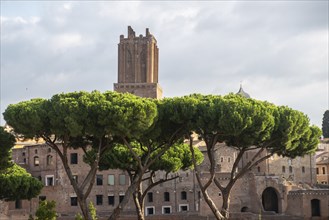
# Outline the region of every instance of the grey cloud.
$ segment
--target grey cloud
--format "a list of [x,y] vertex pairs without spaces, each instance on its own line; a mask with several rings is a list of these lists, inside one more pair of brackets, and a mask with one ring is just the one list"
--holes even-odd
[[[138,34],[144,34],[147,26],[155,36],[160,50],[160,82],[166,96],[177,96],[193,93],[206,93],[226,94],[230,92],[237,92],[241,80],[246,91],[256,98],[295,107],[309,114],[313,122],[319,125],[326,103],[326,86],[318,83],[327,79],[328,69],[328,29],[328,2],[321,1],[309,2],[304,1],[238,2],[145,2],[70,2],[65,9],[66,2],[53,2],[44,3],[40,9],[40,21],[36,23],[22,24],[9,22],[2,27],[1,42],[1,112],[10,103],[35,97],[49,97],[55,93],[79,90],[111,90],[113,84],[117,79],[117,45],[121,34],[127,35],[127,26],[131,25]],[[57,48],[56,42],[63,46]],[[28,21],[30,17],[22,15]],[[68,40],[65,45],[65,35]]]

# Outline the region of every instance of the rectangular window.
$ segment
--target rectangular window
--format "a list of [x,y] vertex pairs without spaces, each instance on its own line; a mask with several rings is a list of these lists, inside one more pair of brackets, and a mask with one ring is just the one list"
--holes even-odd
[[188,204],[180,204],[179,207],[179,211],[182,212],[186,212],[190,209],[189,208]]
[[115,199],[114,195],[110,195],[109,197],[108,195],[108,203],[110,206],[114,206],[115,204]]
[[282,166],[282,173],[283,173],[287,172],[285,170],[285,166]]
[[71,164],[78,164],[78,154],[76,153],[72,153],[71,152],[70,157]]
[[170,214],[171,212],[171,206],[163,206],[162,209],[162,214]]
[[302,166],[302,173],[305,173],[305,168],[306,167]]
[[96,185],[103,185],[103,175],[96,175]]
[[78,204],[78,202],[77,197],[71,197],[71,206],[77,206]]
[[292,173],[293,171],[293,170],[292,166],[289,166],[289,172]]
[[53,186],[54,184],[54,175],[46,175],[45,178],[45,185],[48,186]]
[[164,192],[164,201],[165,201],[169,202],[170,200],[170,196],[169,192]]
[[120,174],[119,177],[119,184],[122,185],[126,185],[126,176],[124,174]]
[[96,195],[96,205],[102,205],[103,203],[103,195]]
[[186,191],[182,191],[181,194],[181,200],[187,200],[187,192]]
[[153,206],[148,206],[146,207],[145,208],[146,216],[153,215],[155,214],[155,207]]
[[316,168],[316,174],[319,174],[319,168]]
[[109,174],[108,177],[108,185],[114,185],[115,181],[114,183],[114,175],[113,174]]
[[148,202],[153,202],[153,193],[152,192],[148,192],[147,194]]
[[119,195],[119,203],[121,203],[124,198],[124,194],[120,194],[122,195]]
[[325,167],[322,167],[322,170],[323,174],[327,174],[326,173]]

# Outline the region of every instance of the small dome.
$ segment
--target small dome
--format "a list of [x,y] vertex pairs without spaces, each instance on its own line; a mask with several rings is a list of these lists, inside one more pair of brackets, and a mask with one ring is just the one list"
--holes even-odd
[[247,98],[250,98],[250,95],[243,90],[242,85],[240,85],[240,89],[239,90],[236,94],[240,95]]

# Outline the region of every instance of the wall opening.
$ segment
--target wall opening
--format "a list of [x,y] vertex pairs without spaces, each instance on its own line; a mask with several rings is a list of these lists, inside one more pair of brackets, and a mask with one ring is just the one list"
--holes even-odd
[[262,194],[262,201],[263,207],[265,211],[273,211],[277,213],[278,213],[278,197],[276,192],[274,188],[270,187],[269,187],[265,189]]
[[320,216],[320,200],[316,199],[312,199],[311,202],[311,208],[312,216]]

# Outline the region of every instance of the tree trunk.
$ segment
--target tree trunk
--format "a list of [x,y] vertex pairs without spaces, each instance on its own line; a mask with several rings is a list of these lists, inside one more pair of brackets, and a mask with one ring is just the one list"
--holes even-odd
[[137,219],[139,220],[143,220],[145,219],[144,214],[144,207],[142,187],[142,183],[138,183],[138,187],[137,187],[135,192],[133,194],[134,203],[136,208],[137,215]]
[[119,217],[122,211],[129,201],[129,196],[133,194],[135,190],[136,184],[136,182],[132,183],[131,184],[128,188],[125,193],[125,195],[122,201],[113,211],[111,215],[108,219],[109,220],[117,220]]
[[230,191],[232,190],[228,189],[225,189],[222,193],[222,198],[223,202],[222,206],[221,213],[225,218],[226,219],[230,218],[229,217],[229,201]]
[[144,205],[142,199],[141,193],[140,190],[139,191],[134,193],[133,196],[136,209],[137,215],[137,219],[139,220],[143,220],[145,219],[144,214]]
[[80,207],[80,208],[82,212],[83,218],[86,220],[92,220],[88,207],[86,199],[82,198],[79,198],[78,196],[78,200]]
[[226,219],[219,211],[216,206],[212,200],[209,196],[207,192],[201,188],[201,191],[203,195],[206,202],[213,213],[216,219],[218,220],[222,220]]

